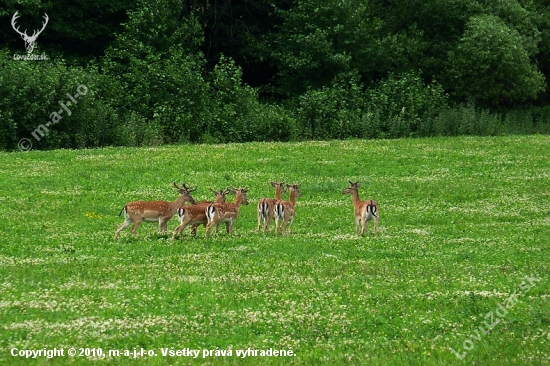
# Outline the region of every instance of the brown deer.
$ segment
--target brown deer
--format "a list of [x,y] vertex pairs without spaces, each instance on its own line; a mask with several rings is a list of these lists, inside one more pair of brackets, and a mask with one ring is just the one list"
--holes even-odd
[[205,237],[209,237],[212,226],[216,225],[216,231],[217,233],[219,224],[223,222],[226,224],[226,230],[229,235],[231,235],[233,231],[233,227],[238,215],[241,204],[248,205],[249,203],[245,194],[248,192],[248,187],[236,189],[232,187],[231,193],[235,194],[235,200],[233,203],[215,204],[209,205],[206,209],[206,215],[208,219],[208,223],[206,227],[206,232]]
[[275,189],[275,199],[271,198],[263,198],[259,200],[258,207],[258,224],[257,231],[260,231],[262,219],[264,223],[264,231],[265,233],[269,232],[269,226],[274,216],[274,212],[275,204],[282,199],[282,195],[285,191],[284,181],[279,183],[275,182],[271,182],[271,184]]
[[216,191],[211,188],[210,189],[216,196],[216,202],[204,201],[200,201],[194,204],[181,207],[177,210],[178,219],[180,224],[175,230],[171,238],[175,239],[180,232],[183,239],[183,232],[188,225],[192,225],[191,234],[195,236],[197,227],[202,224],[206,227],[208,221],[206,215],[206,208],[210,205],[216,203],[220,204],[225,203],[226,194],[230,192],[229,187],[225,190]]
[[[282,234],[284,236],[287,222],[289,226],[289,233],[291,233],[292,225],[295,218],[295,211],[296,199],[302,195],[299,188],[299,184],[294,183],[293,185],[287,184],[286,186],[289,190],[289,200],[287,201],[282,200],[276,203],[274,210],[275,222],[275,235],[277,235],[280,228]],[[280,220],[282,220],[282,224],[278,225]]]
[[350,194],[354,208],[356,231],[355,231],[357,235],[359,232],[359,227],[361,227],[361,236],[368,231],[368,221],[374,221],[375,229],[375,233],[378,234],[379,210],[377,201],[371,200],[360,200],[358,190],[359,187],[358,182],[353,183],[349,180],[350,186],[342,191],[342,194]]
[[136,231],[142,221],[151,222],[159,222],[159,233],[164,233],[167,229],[167,223],[173,216],[178,208],[182,206],[185,202],[196,203],[190,193],[197,189],[188,187],[184,182],[180,188],[175,182],[173,184],[180,194],[177,200],[172,202],[164,201],[137,201],[129,203],[123,207],[119,216],[124,212],[125,222],[121,224],[115,233],[115,239],[118,237],[120,232],[133,223],[132,234],[136,238]]

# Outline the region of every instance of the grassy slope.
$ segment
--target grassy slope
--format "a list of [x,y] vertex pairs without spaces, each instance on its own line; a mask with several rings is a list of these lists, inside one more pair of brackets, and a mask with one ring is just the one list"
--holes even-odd
[[[293,349],[297,357],[283,358],[147,358],[143,364],[185,363],[244,364],[273,363],[432,364],[461,363],[449,349],[464,353],[463,342],[472,339],[474,346],[465,357],[466,364],[525,364],[550,362],[548,283],[550,204],[550,138],[546,136],[469,138],[228,145],[39,152],[0,154],[0,235],[0,363],[27,363],[9,355],[10,348],[100,347],[104,350],[143,348],[160,353],[160,347],[224,349]],[[174,241],[156,234],[156,225],[142,224],[135,240],[127,229],[117,242],[111,238],[122,220],[117,215],[124,204],[131,200],[175,199],[173,180],[199,186],[195,199],[211,198],[208,188],[249,185],[251,206],[243,206],[234,237],[219,236]],[[283,238],[255,234],[257,199],[273,195],[270,179],[302,183],[293,236]],[[361,197],[380,201],[380,236],[355,237],[350,197],[340,193],[350,179],[362,182]],[[527,274],[541,279],[489,333],[476,340],[471,337],[489,312],[516,291]],[[134,364],[136,360],[121,356],[104,362]],[[72,359],[64,356],[49,361],[68,364]],[[171,231],[178,225],[175,218],[168,224]]]

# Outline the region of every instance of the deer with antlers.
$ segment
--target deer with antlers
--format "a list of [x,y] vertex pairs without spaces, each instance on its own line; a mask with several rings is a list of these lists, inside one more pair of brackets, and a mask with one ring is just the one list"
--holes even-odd
[[133,223],[132,234],[136,238],[136,231],[142,221],[159,223],[159,233],[164,233],[167,229],[167,223],[173,216],[179,207],[183,206],[186,201],[194,205],[195,201],[191,194],[196,188],[187,187],[184,182],[180,188],[175,181],[173,184],[180,194],[177,200],[172,202],[164,201],[137,201],[129,203],[123,207],[119,216],[124,212],[125,219],[124,223],[120,225],[115,234],[115,240],[120,232]]
[[25,43],[25,47],[28,54],[32,53],[35,46],[36,39],[42,32],[45,28],[48,23],[49,19],[47,14],[44,15],[45,22],[43,22],[42,30],[34,30],[33,35],[29,37],[26,32],[27,30],[23,32],[19,31],[19,27],[16,27],[16,21],[19,17],[18,16],[18,11],[16,11],[12,18],[11,22],[12,28],[19,34],[20,34]]
[[236,189],[231,187],[231,191],[235,196],[235,200],[233,203],[215,204],[209,205],[206,209],[206,214],[208,221],[205,237],[209,237],[212,226],[216,226],[216,233],[218,230],[219,223],[225,223],[227,232],[230,236],[232,234],[235,221],[238,217],[239,211],[241,204],[248,205],[249,203],[245,194],[248,192],[248,187]]
[[[299,184],[294,183],[293,185],[287,184],[286,186],[289,190],[289,200],[287,201],[282,200],[276,203],[274,208],[275,224],[275,234],[277,235],[280,228],[282,236],[285,234],[285,230],[287,223],[289,226],[289,233],[291,233],[292,227],[293,222],[295,218],[295,213],[296,199],[302,195],[299,188]],[[282,224],[280,226],[278,222],[282,220]]]
[[263,198],[259,201],[258,206],[258,224],[257,231],[259,232],[261,227],[261,223],[263,219],[264,225],[264,231],[265,233],[269,232],[269,225],[274,217],[274,209],[277,202],[281,201],[282,195],[285,191],[285,186],[284,181],[279,183],[275,182],[271,182],[271,184],[275,189],[275,198]]
[[183,239],[183,232],[188,225],[192,225],[191,234],[195,237],[196,229],[197,227],[202,224],[206,226],[208,222],[206,214],[206,209],[209,205],[217,203],[218,204],[225,204],[226,194],[230,192],[229,187],[224,190],[216,191],[211,188],[209,189],[216,195],[216,202],[205,201],[201,201],[194,204],[178,208],[177,213],[180,224],[173,232],[172,239],[175,239],[180,232]]
[[368,221],[374,221],[375,231],[376,235],[378,232],[379,213],[377,201],[371,200],[360,200],[358,190],[359,187],[358,182],[353,182],[349,181],[350,186],[342,191],[342,194],[350,194],[354,208],[355,221],[356,227],[356,234],[359,234],[359,227],[361,227],[361,235],[368,231]]

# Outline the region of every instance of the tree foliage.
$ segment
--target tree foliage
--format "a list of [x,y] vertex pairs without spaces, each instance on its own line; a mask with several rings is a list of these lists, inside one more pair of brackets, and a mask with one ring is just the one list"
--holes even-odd
[[518,104],[534,98],[545,88],[545,78],[531,62],[529,57],[531,41],[524,42],[522,37],[517,30],[509,27],[499,18],[493,15],[473,16],[468,23],[465,32],[455,52],[450,54],[452,67],[451,74],[455,79],[455,93],[459,99],[464,100],[469,98],[482,107],[497,107]]
[[[15,149],[20,138],[28,138],[67,94],[84,82],[91,91],[72,114],[50,129],[47,136],[36,142],[36,148],[87,147],[110,145],[147,145],[167,143],[233,142],[362,137],[391,137],[465,133],[490,134],[506,131],[545,131],[547,105],[550,99],[547,79],[550,75],[550,7],[543,0],[422,0],[399,1],[377,0],[252,0],[241,2],[226,0],[125,0],[113,3],[104,0],[57,2],[8,0],[0,4],[0,119],[0,149]],[[50,21],[38,39],[35,53],[48,55],[49,61],[14,61],[13,54],[24,54],[22,38],[10,27],[14,12],[19,11],[18,25],[30,33],[41,25],[43,12],[48,13]],[[480,116],[480,123],[472,127],[473,118],[464,116]],[[442,116],[454,121],[462,127],[452,127]],[[532,127],[516,129],[514,123]]]

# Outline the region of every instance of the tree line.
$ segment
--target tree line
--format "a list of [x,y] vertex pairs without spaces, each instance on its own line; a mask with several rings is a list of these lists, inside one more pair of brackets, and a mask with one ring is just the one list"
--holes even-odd
[[[550,7],[542,0],[272,0],[201,0],[43,1],[23,2],[6,0],[0,7],[0,150],[14,150],[22,138],[32,139],[34,148],[82,148],[113,145],[136,146],[170,143],[204,143],[349,138],[385,138],[463,134],[550,133],[550,92],[547,81],[550,74]],[[47,60],[20,60],[26,52],[21,38],[12,27],[11,20],[18,11],[17,25],[30,34],[41,27],[45,12],[50,20],[38,38],[32,54],[47,56]],[[51,124],[52,113],[82,84],[88,91],[56,124]]]

